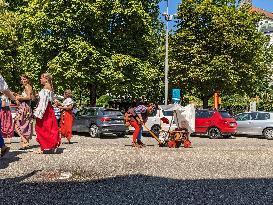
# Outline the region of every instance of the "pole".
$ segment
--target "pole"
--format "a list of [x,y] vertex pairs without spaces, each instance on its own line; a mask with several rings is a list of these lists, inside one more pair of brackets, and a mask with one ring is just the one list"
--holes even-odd
[[168,61],[168,29],[169,13],[169,7],[168,9],[169,4],[169,0],[167,0],[167,9],[166,13],[167,11],[166,26],[166,42],[165,47],[166,51],[165,56],[165,105],[169,104],[168,103],[168,72],[169,68]]

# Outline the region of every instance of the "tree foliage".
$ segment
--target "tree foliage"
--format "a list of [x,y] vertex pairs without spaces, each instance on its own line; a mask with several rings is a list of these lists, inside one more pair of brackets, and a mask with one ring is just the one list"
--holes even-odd
[[153,87],[159,87],[161,78],[159,52],[161,24],[158,18],[159,13],[158,0],[111,0],[107,1],[101,0],[94,1],[90,0],[42,0],[19,1],[10,1],[10,11],[18,16],[19,25],[17,30],[19,34],[19,44],[16,48],[18,52],[15,57],[20,73],[27,73],[34,81],[34,86],[39,87],[39,75],[44,72],[49,72],[54,76],[55,91],[60,92],[67,88],[71,88],[79,96],[90,96],[90,101],[94,100],[97,93],[101,95],[109,93],[117,97],[139,97],[145,94],[148,99],[154,98],[156,92],[149,96]]
[[177,29],[172,39],[172,48],[171,52],[172,60],[171,78],[174,84],[179,84],[190,93],[201,98],[206,106],[209,99],[216,90],[220,90],[222,94],[227,95],[236,93],[241,94],[256,95],[259,91],[260,85],[266,85],[272,73],[270,65],[272,65],[272,48],[268,46],[268,38],[256,30],[256,23],[262,18],[258,14],[251,12],[248,7],[244,7],[238,8],[236,2],[231,0],[183,0],[179,8]]
[[[8,5],[5,1],[1,0],[0,1],[0,56],[1,60],[0,62],[1,72],[5,77],[7,81],[12,82],[13,80],[17,80],[19,79],[15,76],[18,76],[19,72],[18,71],[18,66],[16,63],[16,57],[17,57],[19,41],[18,36],[17,30],[18,26],[18,18],[16,14],[8,9]],[[11,83],[11,87],[15,88],[15,85]]]

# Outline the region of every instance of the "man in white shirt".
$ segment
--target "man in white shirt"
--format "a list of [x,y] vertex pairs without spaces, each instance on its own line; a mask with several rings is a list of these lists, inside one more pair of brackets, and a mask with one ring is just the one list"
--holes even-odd
[[[12,100],[15,100],[15,98],[11,91],[9,89],[7,84],[1,74],[0,76],[0,92],[4,93],[6,96]],[[4,140],[0,131],[0,141],[1,153],[1,157],[2,157],[7,153],[8,153],[10,148],[6,146],[5,145]],[[1,110],[1,106],[0,108]],[[1,120],[0,122],[1,124]]]

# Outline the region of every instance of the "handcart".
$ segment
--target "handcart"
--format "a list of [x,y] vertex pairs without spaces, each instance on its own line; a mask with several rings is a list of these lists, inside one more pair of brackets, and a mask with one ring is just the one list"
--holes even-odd
[[173,130],[161,130],[159,136],[157,136],[150,130],[145,127],[150,133],[152,137],[156,139],[160,147],[179,148],[183,144],[184,148],[188,148],[192,145],[190,140],[189,139],[191,133],[194,132],[195,128],[195,110],[193,105],[188,105],[184,107],[181,106],[177,104],[173,104],[175,105],[169,105],[168,110],[169,111],[173,111],[173,115],[172,120],[174,120],[177,126],[178,127]]

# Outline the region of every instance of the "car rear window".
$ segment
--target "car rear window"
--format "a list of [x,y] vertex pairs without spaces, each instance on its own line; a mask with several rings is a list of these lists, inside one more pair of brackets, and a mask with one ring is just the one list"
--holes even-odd
[[173,111],[163,111],[165,110],[162,111],[164,116],[173,116]]
[[222,118],[232,118],[230,114],[228,112],[224,111],[221,111],[219,112]]
[[101,111],[103,115],[116,116],[118,115],[119,116],[123,115],[120,111],[112,110],[101,110]]
[[213,111],[201,110],[197,110],[196,112],[196,116],[194,117],[199,118],[211,118],[213,114]]

